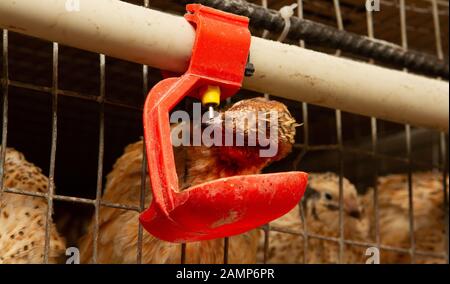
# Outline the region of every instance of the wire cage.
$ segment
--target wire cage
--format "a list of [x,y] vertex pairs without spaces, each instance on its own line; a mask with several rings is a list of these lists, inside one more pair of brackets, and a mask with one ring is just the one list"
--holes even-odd
[[[160,71],[153,68],[31,37],[3,29],[1,42],[2,128],[1,156],[2,174],[7,145],[20,151],[49,177],[48,193],[37,193],[3,187],[3,173],[0,177],[1,194],[15,194],[35,196],[46,200],[48,208],[47,223],[53,219],[58,229],[67,240],[67,247],[76,246],[88,223],[94,218],[95,228],[93,262],[98,248],[98,214],[101,207],[142,212],[147,205],[142,198],[139,204],[115,204],[101,199],[106,176],[126,145],[139,140],[142,135],[141,114],[144,101],[149,89],[162,79]],[[413,174],[419,171],[432,171],[440,176],[445,198],[447,198],[448,160],[448,134],[434,130],[405,125],[276,97],[266,94],[243,90],[228,103],[250,97],[267,96],[285,103],[302,127],[298,128],[293,152],[285,159],[270,166],[266,171],[302,170],[308,172],[335,172],[339,177],[339,190],[342,194],[344,177],[350,180],[363,195],[369,187],[374,187],[374,200],[377,213],[377,182],[379,177],[394,173],[405,174],[408,182],[410,247],[393,247],[383,244],[380,239],[380,227],[376,225],[375,236],[363,242],[346,238],[344,231],[344,214],[340,205],[339,229],[334,237],[318,235],[309,231],[304,221],[299,231],[269,224],[260,228],[263,233],[263,262],[268,261],[270,253],[270,239],[274,232],[298,236],[296,240],[305,244],[304,254],[308,256],[308,240],[314,239],[336,244],[337,262],[342,262],[348,247],[368,248],[372,247],[406,256],[411,264],[422,258],[437,258],[448,264],[448,249],[438,252],[429,252],[416,249],[414,229],[413,200]],[[247,1],[275,10],[297,2],[297,16],[359,34],[397,44],[403,47],[431,54],[448,61],[448,0],[381,0],[381,11],[366,11],[364,1],[352,0],[253,0]],[[148,0],[132,0],[126,2],[178,15],[185,14],[184,6],[176,1]],[[345,52],[313,45],[303,41],[296,42],[286,39],[286,43],[357,60],[367,60]],[[136,249],[136,263],[142,263],[143,229],[139,227]],[[252,35],[276,40],[279,35],[262,30],[252,29]],[[50,226],[46,226],[44,263],[49,261]],[[445,240],[448,245],[448,201],[444,199],[445,209]],[[228,263],[229,243],[227,237],[224,241],[223,263]],[[181,244],[180,264],[186,260],[186,246]],[[147,176],[144,158],[142,169],[142,181]],[[150,189],[142,182],[141,197]],[[369,60],[369,64],[382,64]],[[302,221],[305,213],[300,210]]]

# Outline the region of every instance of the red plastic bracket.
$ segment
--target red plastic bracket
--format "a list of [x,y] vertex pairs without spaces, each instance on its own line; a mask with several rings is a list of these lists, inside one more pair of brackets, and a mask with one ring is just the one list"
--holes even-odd
[[297,204],[305,191],[307,174],[300,172],[293,172],[257,175],[238,176],[220,179],[194,186],[182,191],[179,188],[170,135],[169,112],[183,97],[190,96],[200,98],[199,91],[202,87],[209,85],[220,86],[222,100],[233,95],[240,89],[248,57],[251,38],[247,18],[227,13],[197,4],[191,4],[186,6],[189,13],[184,16],[196,29],[196,37],[189,68],[181,77],[165,79],[153,87],[146,99],[143,117],[145,142],[149,172],[153,195],[153,199],[149,208],[140,215],[140,221],[145,229],[153,235],[163,240],[173,242],[184,242],[204,240],[239,234],[264,224],[285,214]]

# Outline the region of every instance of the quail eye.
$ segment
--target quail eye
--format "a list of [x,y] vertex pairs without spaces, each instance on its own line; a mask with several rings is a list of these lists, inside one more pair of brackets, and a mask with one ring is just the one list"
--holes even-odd
[[325,193],[324,196],[326,200],[332,200],[332,195],[329,193]]

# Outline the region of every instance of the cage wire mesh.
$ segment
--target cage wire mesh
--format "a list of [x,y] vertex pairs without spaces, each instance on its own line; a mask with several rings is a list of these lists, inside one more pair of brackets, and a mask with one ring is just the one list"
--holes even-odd
[[[148,183],[142,182],[138,202],[134,204],[117,204],[102,200],[102,192],[107,174],[125,146],[140,139],[142,134],[141,115],[143,103],[149,89],[162,79],[159,71],[152,68],[30,37],[3,30],[1,44],[2,120],[1,165],[5,165],[6,145],[21,151],[49,177],[48,190],[45,194],[3,187],[4,175],[0,175],[1,194],[18,194],[38,197],[46,200],[47,206],[44,263],[49,261],[50,224],[53,219],[58,229],[67,240],[67,247],[77,246],[77,240],[85,231],[87,223],[94,217],[93,263],[97,262],[99,235],[99,212],[102,207],[141,212],[145,209],[145,193],[149,190]],[[338,229],[335,236],[323,236],[310,231],[306,223],[303,206],[299,206],[301,226],[299,230],[268,224],[260,228],[263,233],[263,262],[269,261],[270,253],[270,240],[274,233],[299,236],[295,240],[304,244],[304,262],[308,262],[308,251],[314,239],[336,244],[337,262],[343,262],[346,251],[351,247],[367,248],[375,247],[383,251],[405,255],[408,262],[416,262],[418,258],[438,258],[448,263],[448,250],[433,252],[418,250],[415,241],[414,226],[413,173],[420,171],[433,171],[439,173],[446,199],[448,168],[448,135],[437,131],[399,124],[274,97],[270,97],[285,103],[302,127],[298,128],[293,154],[269,167],[266,171],[303,170],[309,172],[335,172],[339,177],[340,199]],[[380,12],[366,10],[363,1],[356,0],[284,1],[255,0],[249,1],[275,10],[297,2],[297,16],[360,34],[398,44],[404,47],[432,54],[448,61],[448,0],[382,0]],[[407,176],[410,243],[408,247],[393,247],[383,244],[380,235],[377,181],[379,176],[400,172]],[[343,193],[344,177],[350,180],[362,195],[368,187],[374,187],[375,223],[375,235],[364,241],[356,241],[346,237],[344,230]],[[184,14],[184,7],[175,1],[149,0],[136,0],[129,3],[180,15]],[[311,45],[304,41],[294,42],[285,39],[287,43],[357,60],[367,60],[344,52]],[[136,263],[142,263],[143,229],[139,225],[136,246]],[[228,104],[244,98],[269,95],[242,90],[238,95],[227,101]],[[276,40],[279,35],[265,31],[252,29],[253,35]],[[227,263],[230,249],[229,238],[224,238],[223,262]],[[445,238],[448,243],[448,207],[445,207]],[[183,243],[179,262],[184,264],[188,251]],[[145,154],[140,177],[144,182],[147,176]],[[369,64],[380,64],[370,59]]]

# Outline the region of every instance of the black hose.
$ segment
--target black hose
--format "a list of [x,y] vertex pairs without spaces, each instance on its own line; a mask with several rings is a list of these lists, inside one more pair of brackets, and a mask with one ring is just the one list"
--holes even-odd
[[[380,62],[402,68],[407,68],[409,71],[431,76],[438,76],[448,80],[449,76],[449,68],[448,63],[432,55],[411,50],[405,50],[400,46],[383,41],[371,39],[365,36],[360,35],[308,20],[295,17],[291,17],[291,26],[287,38],[295,41],[300,40],[304,40],[310,43],[337,49],[357,55],[373,59]],[[250,20],[250,26],[257,29],[262,28],[274,33],[281,33],[286,22],[278,11],[267,9],[261,6],[241,0],[198,0],[190,1],[184,0],[183,3],[197,3],[227,12],[248,17]]]

